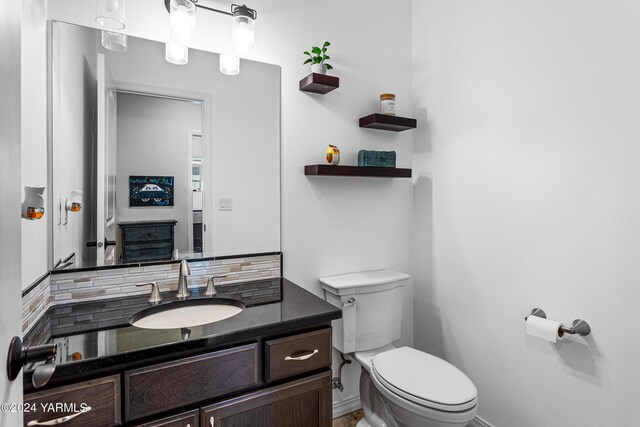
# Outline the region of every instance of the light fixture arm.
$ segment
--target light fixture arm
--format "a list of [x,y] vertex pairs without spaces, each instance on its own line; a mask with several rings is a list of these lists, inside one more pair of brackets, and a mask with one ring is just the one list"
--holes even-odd
[[[253,9],[249,8],[245,5],[232,4],[231,8],[231,12],[224,11],[219,9],[212,8],[198,4],[198,0],[190,0],[196,7],[202,9],[222,14],[229,16],[233,16],[240,15],[250,17],[255,20],[257,17],[257,11]],[[165,6],[168,12],[170,12],[170,4],[171,0],[164,0]]]

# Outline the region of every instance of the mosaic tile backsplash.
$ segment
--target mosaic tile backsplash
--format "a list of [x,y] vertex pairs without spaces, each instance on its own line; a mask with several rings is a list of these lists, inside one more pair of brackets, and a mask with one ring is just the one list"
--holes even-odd
[[[151,291],[148,286],[139,287],[135,285],[154,282],[158,284],[161,292],[177,290],[179,263],[128,267],[54,274],[23,297],[23,333],[27,332],[50,306],[138,295],[146,295]],[[205,287],[208,277],[215,275],[226,275],[226,277],[216,279],[216,285],[226,285],[281,277],[281,254],[214,260],[193,261],[189,262],[191,274],[189,278],[189,288]]]
[[50,305],[51,298],[50,293],[50,276],[48,276],[22,297],[22,329],[23,333],[30,329],[42,316],[46,311]]

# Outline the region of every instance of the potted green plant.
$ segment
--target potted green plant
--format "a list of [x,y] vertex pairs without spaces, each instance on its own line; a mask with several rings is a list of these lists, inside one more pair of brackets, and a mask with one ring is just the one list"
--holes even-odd
[[311,63],[311,68],[313,73],[326,74],[326,71],[334,68],[331,65],[325,62],[327,60],[331,58],[326,54],[327,48],[331,45],[329,41],[325,41],[322,47],[313,46],[311,50],[311,54],[309,51],[304,51],[305,55],[309,56],[303,64]]

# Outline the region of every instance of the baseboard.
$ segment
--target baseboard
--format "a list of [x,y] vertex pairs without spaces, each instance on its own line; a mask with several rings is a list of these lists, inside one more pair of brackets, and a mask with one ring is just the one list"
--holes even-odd
[[352,412],[357,410],[361,408],[360,400],[359,396],[354,396],[338,401],[333,402],[333,418],[336,418]]
[[481,418],[480,418],[476,416],[469,424],[469,427],[493,427],[491,424]]

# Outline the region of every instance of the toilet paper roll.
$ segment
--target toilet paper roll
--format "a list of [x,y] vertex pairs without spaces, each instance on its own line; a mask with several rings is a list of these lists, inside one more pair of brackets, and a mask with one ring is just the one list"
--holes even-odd
[[526,326],[526,332],[530,335],[554,343],[562,339],[563,332],[559,329],[564,325],[562,323],[531,315],[527,317]]

